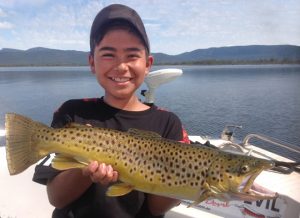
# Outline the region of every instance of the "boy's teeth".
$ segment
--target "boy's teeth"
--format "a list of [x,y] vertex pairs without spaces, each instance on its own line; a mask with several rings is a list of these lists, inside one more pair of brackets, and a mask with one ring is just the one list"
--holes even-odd
[[111,79],[117,82],[125,82],[131,80],[128,78],[120,78],[114,77]]

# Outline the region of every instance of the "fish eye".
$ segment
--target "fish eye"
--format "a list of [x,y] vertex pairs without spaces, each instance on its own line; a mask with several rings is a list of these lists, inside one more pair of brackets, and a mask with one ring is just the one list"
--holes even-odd
[[241,168],[241,173],[245,173],[249,172],[249,168],[250,169],[248,165],[243,165]]

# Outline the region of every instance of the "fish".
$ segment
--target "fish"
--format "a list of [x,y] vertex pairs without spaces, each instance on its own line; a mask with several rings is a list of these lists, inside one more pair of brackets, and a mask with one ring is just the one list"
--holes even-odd
[[8,113],[5,117],[6,141],[6,155],[8,168],[10,175],[19,174],[48,155],[54,153],[56,154],[51,164],[54,169],[65,170],[72,168],[82,168],[86,166],[92,161],[97,161],[111,165],[119,173],[118,182],[111,185],[107,190],[106,195],[111,197],[124,195],[134,190],[194,202],[189,206],[194,206],[207,199],[214,198],[227,201],[231,199],[252,200],[271,199],[277,197],[276,193],[263,193],[252,188],[255,179],[262,171],[274,168],[274,161],[225,152],[218,149],[192,144],[188,144],[164,138],[154,132],[136,129],[130,129],[124,132],[112,129],[95,127],[74,123],[62,128],[52,128],[44,124],[15,113]]

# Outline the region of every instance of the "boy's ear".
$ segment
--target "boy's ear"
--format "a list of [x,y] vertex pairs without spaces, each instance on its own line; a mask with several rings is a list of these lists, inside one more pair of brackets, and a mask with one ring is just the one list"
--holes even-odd
[[96,73],[95,70],[94,58],[93,55],[89,54],[89,62],[90,68],[92,73],[95,74]]
[[148,59],[146,63],[146,74],[148,74],[150,72],[152,65],[154,61],[154,60],[153,56],[150,56],[149,54]]

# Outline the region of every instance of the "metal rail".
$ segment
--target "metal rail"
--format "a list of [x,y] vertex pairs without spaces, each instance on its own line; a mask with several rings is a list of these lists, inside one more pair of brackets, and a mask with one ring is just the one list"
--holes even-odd
[[250,139],[256,138],[261,140],[278,146],[289,150],[293,152],[296,152],[300,154],[300,147],[298,147],[294,145],[284,142],[283,142],[279,140],[278,139],[263,135],[259,134],[248,134],[244,139],[242,143],[243,146],[252,145],[248,143]]

